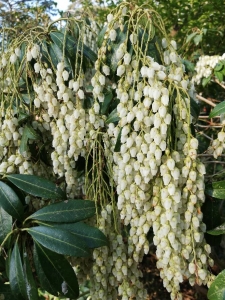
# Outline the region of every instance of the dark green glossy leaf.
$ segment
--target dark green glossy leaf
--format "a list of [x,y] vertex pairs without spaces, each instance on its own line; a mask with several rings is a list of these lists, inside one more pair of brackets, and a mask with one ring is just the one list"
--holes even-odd
[[[44,290],[53,295],[58,295],[57,292],[57,291],[54,287],[54,283],[51,283],[51,282],[44,272],[44,271],[40,262],[39,258],[37,254],[36,248],[37,243],[34,243],[33,253],[33,257],[35,266],[35,268],[39,282],[40,282],[40,287]],[[45,267],[47,264],[48,263],[45,263]],[[52,271],[51,274],[54,274]],[[45,249],[47,249],[46,247]],[[48,251],[50,251],[49,249]],[[54,251],[53,253],[55,253]],[[58,253],[57,255],[59,255]],[[61,255],[60,256],[61,258]]]
[[218,235],[225,234],[225,223],[224,223],[219,226],[213,229],[214,230],[207,231],[208,234],[214,235]]
[[[53,224],[55,227],[69,231],[75,235],[79,238],[84,242],[85,242],[88,248],[96,248],[107,245],[108,241],[105,235],[97,228],[89,225],[82,222],[77,222],[79,223],[71,223]],[[51,222],[49,225],[51,226]]]
[[28,138],[29,139],[36,140],[40,139],[40,135],[34,130],[34,128],[29,125],[26,125],[24,129],[25,132],[26,130],[26,134]]
[[24,273],[26,286],[27,296],[29,300],[37,300],[39,299],[38,294],[38,292],[35,280],[34,279],[32,271],[29,260],[28,256],[26,252],[25,251],[23,255],[24,259]]
[[86,200],[65,200],[67,201],[52,204],[42,208],[30,216],[29,217],[28,219],[34,219],[42,221],[52,222],[63,223],[77,222],[88,218],[93,216],[95,213],[95,205],[94,201]]
[[7,175],[7,177],[12,183],[25,192],[35,196],[44,198],[45,199],[66,199],[66,194],[58,187],[55,184],[48,180],[39,176],[22,174],[14,174],[12,175]]
[[219,116],[224,113],[225,113],[225,101],[222,102],[215,106],[213,110],[211,112],[209,116],[211,118],[216,117],[214,116]]
[[121,137],[122,129],[121,127],[117,138],[117,139],[114,150],[114,152],[119,152],[121,147]]
[[90,61],[94,63],[97,59],[97,57],[96,53],[93,52],[89,47],[84,44],[83,45],[83,52],[84,56],[86,56]]
[[203,78],[202,81],[202,86],[205,87],[211,80],[211,76],[210,76],[206,78]]
[[61,229],[48,227],[46,226],[40,226],[36,227],[28,228],[27,231],[33,238],[36,241],[45,247],[53,251],[54,252],[65,255],[81,257],[89,256],[91,254],[90,253],[86,245],[83,241],[79,239],[71,233]]
[[26,286],[25,278],[21,259],[19,250],[18,245],[16,242],[12,252],[9,265],[9,280],[11,289],[13,294],[16,298],[16,299],[21,300],[27,299]]
[[106,114],[108,110],[110,103],[113,97],[113,95],[111,91],[107,91],[104,95],[104,99],[103,103],[100,103],[101,109],[101,114]]
[[183,65],[184,63],[185,69],[186,70],[190,72],[194,72],[195,68],[195,65],[191,62],[188,60],[183,59],[182,61]]
[[59,294],[68,298],[68,297],[73,299],[79,297],[79,288],[77,280],[76,275],[72,267],[69,263],[65,258],[65,257],[41,246],[39,243],[35,243],[34,248],[34,257],[35,255],[37,260],[42,269],[45,277],[48,281],[48,284],[45,282],[43,287],[49,292],[56,296]]
[[51,58],[51,60],[55,68],[56,68],[58,63],[62,61],[64,61],[64,64],[67,69],[69,69],[70,72],[72,72],[72,68],[67,58],[68,57],[63,57],[63,55],[62,48],[59,48],[56,43],[51,43],[49,46],[49,54]]
[[[78,52],[82,50],[83,50],[84,57],[85,56],[93,62],[95,62],[97,58],[97,56],[90,48],[83,44],[83,49],[79,43],[79,47],[78,49],[78,44],[76,40],[71,36],[68,34],[66,34],[65,51],[69,58],[73,61],[75,57],[77,50]],[[65,34],[61,32],[51,32],[50,34],[51,38],[57,46],[61,49],[63,49]]]
[[209,300],[224,300],[225,298],[225,283],[224,285],[225,279],[225,270],[223,270],[215,279],[213,283],[211,285],[208,291],[207,296]]
[[0,181],[0,197],[1,201],[0,204],[3,209],[10,215],[14,218],[19,220],[23,220],[24,210],[23,206],[19,198],[12,188],[11,188],[6,184],[4,182]]
[[57,45],[59,49],[63,49],[64,45],[64,39],[66,38],[65,43],[65,50],[67,54],[70,58],[74,56],[75,54],[76,47],[77,43],[75,39],[71,36],[67,34],[66,33],[66,37],[64,33],[55,31],[50,33],[50,36],[53,42]]
[[34,97],[34,93],[27,94],[23,93],[22,92],[21,96],[23,100],[26,104],[29,104],[33,101]]
[[212,187],[211,189],[208,185],[206,189],[207,194],[215,198],[220,199],[225,199],[225,181],[220,181],[218,182],[214,182],[212,183]]
[[20,153],[23,154],[23,153],[28,151],[28,141],[29,139],[34,140],[39,140],[40,138],[39,134],[29,125],[26,125],[24,128],[20,145]]
[[1,206],[0,208],[0,244],[2,243],[4,239],[7,235],[12,229],[12,219],[11,215],[9,215]]
[[217,79],[221,82],[223,81],[223,72],[221,71],[219,72],[215,71],[214,73]]
[[120,119],[117,113],[117,108],[115,108],[109,115],[105,122],[107,124],[111,123],[115,123],[119,121]]
[[23,121],[25,121],[29,119],[30,117],[30,116],[22,111],[21,110],[19,114],[18,121],[19,123],[23,123]]
[[197,122],[197,120],[198,119],[200,112],[200,108],[196,101],[194,99],[190,98],[190,104],[191,104],[190,106],[191,110],[191,114],[194,118]]

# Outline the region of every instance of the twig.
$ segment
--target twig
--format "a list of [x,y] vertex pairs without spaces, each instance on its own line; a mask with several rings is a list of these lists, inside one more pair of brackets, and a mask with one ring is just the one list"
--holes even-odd
[[197,99],[202,101],[212,106],[213,107],[217,106],[216,105],[216,104],[209,100],[197,94],[196,97]]
[[206,125],[196,124],[196,126],[204,128],[211,128],[209,127],[217,128],[221,128],[225,126],[220,125],[216,125],[210,124]]
[[218,84],[224,89],[225,89],[225,85],[222,84],[218,79],[214,79],[214,81]]
[[204,163],[210,163],[221,164],[225,164],[225,161],[204,161]]
[[[197,118],[202,119],[209,119],[209,116],[200,116]],[[214,116],[216,117],[212,117],[215,118],[220,118],[220,116]]]
[[204,136],[210,140],[213,140],[213,138],[209,137],[209,136],[202,132],[199,132],[199,134]]
[[[198,154],[198,157],[208,157],[213,156],[213,154]],[[225,154],[221,154],[223,155],[220,155],[220,157],[225,157]]]

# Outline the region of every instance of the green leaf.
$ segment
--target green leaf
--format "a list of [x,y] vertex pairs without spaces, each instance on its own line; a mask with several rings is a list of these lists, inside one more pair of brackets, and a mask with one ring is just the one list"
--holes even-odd
[[200,113],[200,108],[196,101],[192,98],[190,98],[190,102],[191,114],[193,116],[196,121],[197,121],[198,118]]
[[85,257],[90,255],[89,249],[87,248],[86,244],[71,233],[61,229],[48,227],[46,226],[40,226],[36,227],[28,228],[27,231],[33,238],[36,241],[45,247],[53,251],[54,252],[65,255],[80,257]]
[[79,295],[79,288],[77,280],[76,275],[72,267],[69,263],[65,258],[65,257],[41,246],[40,244],[35,242],[34,247],[34,251],[35,261],[37,261],[41,267],[44,273],[45,278],[47,278],[48,284],[45,282],[43,287],[50,293],[50,291],[53,295],[58,296],[58,292],[62,296],[69,298],[77,298]]
[[88,218],[93,216],[94,215],[96,211],[95,209],[95,205],[94,201],[86,200],[65,200],[67,201],[52,204],[44,207],[27,218],[30,219],[34,219],[42,221],[52,222],[63,223],[77,222]]
[[[67,55],[71,60],[71,63],[75,58],[77,50],[78,51],[84,50],[83,51],[84,56],[85,56],[93,62],[94,62],[97,60],[97,56],[90,48],[83,44],[83,47],[81,47],[81,43],[80,42],[78,47],[77,41],[72,37],[72,36],[67,33],[65,38],[65,36],[65,34],[61,32],[51,32],[50,34],[51,38],[57,46],[61,49],[63,49],[64,45],[65,44],[65,51]],[[65,39],[65,43],[64,42],[64,38]]]
[[0,244],[2,243],[4,239],[7,235],[12,229],[12,219],[11,215],[9,215],[1,206],[0,208]]
[[27,94],[25,93],[21,93],[21,96],[24,102],[24,103],[29,104],[31,103],[34,98],[35,98],[34,93]]
[[40,138],[40,136],[30,125],[26,125],[24,129],[25,132],[26,130],[26,134],[28,138],[28,139],[37,140],[41,139]]
[[117,138],[117,139],[114,150],[114,152],[119,152],[121,147],[121,137],[122,129],[121,127]]
[[7,177],[12,183],[25,192],[35,196],[44,198],[45,199],[66,199],[66,194],[58,187],[55,184],[48,180],[39,176],[22,174],[9,174],[11,175],[7,175]]
[[90,61],[94,63],[97,59],[97,57],[96,53],[92,51],[89,47],[84,44],[83,45],[83,52],[84,56],[86,56]]
[[211,76],[210,76],[206,78],[204,77],[202,80],[202,86],[205,87],[211,80]]
[[187,36],[186,41],[186,43],[190,42],[198,33],[196,32],[195,32],[191,33],[191,34]]
[[39,134],[29,125],[26,125],[24,128],[20,145],[20,153],[23,154],[23,153],[28,151],[28,140],[30,139],[35,140],[39,140],[40,138]]
[[199,45],[199,44],[202,40],[202,34],[199,34],[197,35],[193,38],[195,45]]
[[73,69],[70,64],[67,58],[68,57],[63,57],[63,55],[62,48],[59,48],[56,43],[51,43],[49,46],[49,54],[51,58],[51,60],[55,68],[56,68],[58,63],[62,61],[64,61],[64,63],[65,67],[69,69],[72,72]]
[[119,121],[120,119],[117,113],[117,108],[115,108],[109,115],[105,122],[107,124],[111,123],[115,123]]
[[220,63],[217,63],[214,69],[214,71],[221,71],[223,69],[224,65],[222,62],[218,62]]
[[214,71],[214,73],[217,79],[221,82],[223,81],[223,72],[220,72]]
[[195,68],[195,65],[191,62],[189,60],[183,59],[182,62],[184,65],[185,66],[185,70],[189,71],[190,72],[194,72]]
[[220,181],[216,182],[213,182],[212,185],[213,191],[211,196],[219,199],[225,199],[225,181]]
[[9,266],[9,279],[10,285],[12,292],[16,298],[16,299],[21,300],[27,299],[26,286],[26,285],[23,268],[19,250],[17,242],[16,242],[11,255]]
[[103,103],[100,103],[101,109],[101,114],[106,114],[108,110],[110,103],[113,97],[113,95],[111,91],[107,91],[104,95],[104,99]]
[[27,295],[29,300],[37,300],[39,299],[38,295],[38,292],[35,280],[34,279],[32,271],[29,260],[28,255],[25,251],[23,255],[24,259],[24,271],[26,286]]
[[[71,36],[68,34],[67,33],[65,38],[65,35],[65,33],[59,32],[60,31],[50,32],[50,36],[53,42],[57,45],[59,49],[63,49],[63,47],[65,47],[65,51],[66,53],[69,57],[70,58],[75,56],[75,52],[77,44],[76,40]],[[64,40],[64,38],[65,39],[65,43]]]
[[225,279],[225,270],[223,270],[215,279],[213,283],[211,285],[208,291],[207,296],[209,300],[224,300],[225,298],[225,283],[224,285]]
[[19,114],[18,121],[20,124],[29,119],[30,117],[31,116],[26,113],[22,111],[20,111]]
[[225,113],[225,101],[222,101],[222,102],[215,106],[213,110],[211,112],[209,116],[211,118],[216,117],[214,116],[218,116],[224,113]]
[[11,188],[6,184],[4,182],[0,181],[0,196],[1,202],[0,204],[3,209],[10,215],[14,218],[19,220],[23,220],[24,210],[23,206],[19,198],[12,188]]
[[98,37],[97,44],[99,48],[101,47],[104,39],[104,36],[106,32],[107,26],[103,27],[103,29],[99,32]]
[[208,234],[214,235],[218,235],[225,234],[225,223],[221,224],[221,225],[217,227],[212,230],[207,231]]
[[97,228],[89,225],[82,222],[77,222],[79,223],[71,223],[53,224],[53,228],[55,225],[57,228],[69,231],[73,234],[75,235],[82,240],[86,244],[88,248],[97,248],[102,246],[106,246],[108,243],[108,241],[105,235]]
[[[44,271],[40,262],[39,258],[37,254],[36,247],[37,243],[34,243],[33,253],[33,257],[35,268],[39,282],[40,282],[40,287],[44,290],[53,295],[58,295],[57,292],[57,291],[54,287],[54,283],[51,282],[44,272]],[[52,271],[51,274],[54,274]],[[44,264],[47,265],[47,263]],[[45,249],[47,249],[46,247]],[[49,249],[48,251],[50,251]]]

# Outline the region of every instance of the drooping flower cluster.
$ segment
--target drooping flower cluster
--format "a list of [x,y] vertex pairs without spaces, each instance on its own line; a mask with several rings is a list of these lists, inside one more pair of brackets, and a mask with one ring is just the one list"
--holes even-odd
[[[185,276],[191,284],[206,284],[210,282],[211,276],[208,266],[214,264],[210,257],[210,247],[204,240],[205,225],[202,221],[201,205],[204,201],[204,167],[197,157],[198,140],[192,136],[190,126],[191,122],[189,94],[193,93],[193,85],[184,76],[184,67],[176,51],[176,43],[168,39],[161,19],[154,10],[133,6],[123,1],[107,18],[107,23],[105,27],[93,71],[89,57],[94,54],[87,51],[82,42],[82,38],[93,51],[97,48],[93,41],[93,32],[97,31],[96,23],[92,28],[76,26],[80,30],[77,46],[67,44],[65,35],[62,53],[52,46],[52,60],[46,53],[45,45],[37,42],[25,46],[25,57],[21,54],[24,48],[14,48],[2,56],[0,74],[4,100],[1,104],[0,174],[16,172],[43,175],[49,173],[64,180],[68,197],[72,198],[81,193],[83,197],[95,201],[97,214],[96,223],[108,238],[110,246],[94,250],[90,269],[92,299],[118,299],[127,300],[133,297],[140,300],[146,299],[146,292],[140,279],[142,274],[138,267],[143,258],[149,252],[148,231],[153,228],[157,259],[157,263],[164,285],[171,294],[171,299],[180,299],[179,286]],[[49,155],[52,166],[47,168],[43,160],[32,155],[43,150]],[[15,87],[26,85],[26,95],[17,96]],[[19,81],[17,76],[18,66],[20,71],[25,69],[27,75]],[[85,175],[78,176],[78,167],[81,163]],[[160,43],[155,37],[155,32],[161,39]],[[75,58],[69,56],[71,48]],[[90,270],[84,268],[83,276]],[[92,80],[88,79],[93,72]],[[12,94],[16,96],[15,103]]]
[[[212,265],[212,261],[209,256],[210,246],[205,243],[204,238],[205,225],[202,221],[201,205],[204,201],[204,167],[197,158],[198,141],[192,137],[190,129],[191,118],[190,114],[189,89],[193,89],[192,83],[184,79],[184,68],[179,57],[176,52],[176,43],[163,38],[162,42],[163,54],[163,60],[161,64],[148,54],[147,46],[143,51],[143,34],[142,39],[138,41],[138,31],[131,21],[127,26],[127,37],[117,45],[116,41],[125,26],[123,19],[126,14],[126,7],[121,6],[120,10],[114,16],[108,15],[108,22],[104,39],[110,41],[99,49],[99,59],[96,64],[96,73],[98,77],[104,76],[104,81],[92,80],[94,95],[101,103],[100,95],[104,87],[106,77],[110,75],[110,65],[101,59],[102,52],[107,58],[113,47],[116,61],[115,71],[118,78],[115,87],[116,98],[120,100],[117,106],[118,123],[108,122],[107,131],[111,141],[111,159],[113,163],[113,176],[118,197],[117,204],[124,227],[130,226],[129,237],[127,242],[129,259],[133,264],[141,261],[144,253],[148,253],[149,249],[147,234],[152,225],[155,234],[154,242],[157,247],[158,266],[161,270],[164,285],[171,294],[171,299],[180,299],[179,284],[186,276],[192,285],[195,282],[206,284],[210,279],[211,275],[208,269],[208,264]],[[129,13],[129,21],[139,14],[138,9]],[[146,43],[151,43],[150,31]],[[153,26],[150,21],[146,28]]]

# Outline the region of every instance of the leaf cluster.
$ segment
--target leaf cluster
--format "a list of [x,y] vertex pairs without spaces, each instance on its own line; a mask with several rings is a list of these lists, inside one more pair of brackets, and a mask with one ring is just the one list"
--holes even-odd
[[[0,277],[3,288],[1,291],[4,295],[10,294],[9,288],[3,284],[9,280],[11,292],[11,299],[27,299],[32,300],[39,299],[38,292],[38,288],[45,290],[51,294],[57,296],[65,296],[71,298],[77,298],[79,295],[79,288],[75,272],[66,257],[68,256],[83,257],[87,257],[91,255],[91,249],[107,245],[107,240],[104,234],[100,230],[85,223],[83,221],[91,217],[95,214],[95,202],[88,200],[66,200],[65,192],[51,182],[39,176],[16,174],[7,176],[6,180],[0,182],[0,242],[1,246],[0,265],[1,274]],[[57,202],[46,206],[31,214],[27,207],[17,194],[15,188],[33,196],[38,197],[37,201],[52,199]]]

